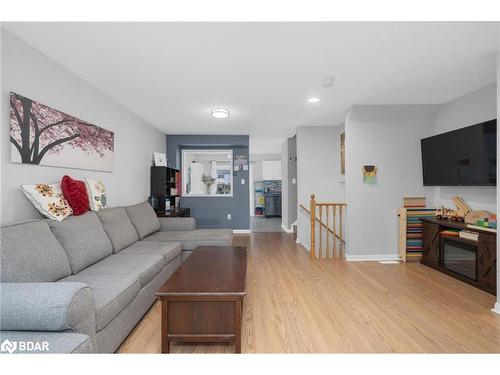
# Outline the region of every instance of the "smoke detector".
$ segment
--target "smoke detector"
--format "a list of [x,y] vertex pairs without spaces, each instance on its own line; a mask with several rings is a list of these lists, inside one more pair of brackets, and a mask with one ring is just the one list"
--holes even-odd
[[327,88],[332,87],[334,83],[334,78],[327,78],[322,81],[322,87]]

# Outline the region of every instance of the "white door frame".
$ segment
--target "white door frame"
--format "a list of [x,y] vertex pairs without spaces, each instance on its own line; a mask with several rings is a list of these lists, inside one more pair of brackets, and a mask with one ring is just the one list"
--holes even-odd
[[250,203],[250,215],[251,217],[255,216],[255,200],[254,187],[253,172],[254,164],[250,163],[249,164],[249,191],[250,197],[249,195]]

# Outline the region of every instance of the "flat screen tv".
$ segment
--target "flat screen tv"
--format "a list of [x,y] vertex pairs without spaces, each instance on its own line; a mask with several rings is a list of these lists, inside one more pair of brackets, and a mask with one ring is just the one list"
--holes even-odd
[[496,119],[453,131],[422,139],[421,144],[423,175],[423,185],[428,186],[496,186]]

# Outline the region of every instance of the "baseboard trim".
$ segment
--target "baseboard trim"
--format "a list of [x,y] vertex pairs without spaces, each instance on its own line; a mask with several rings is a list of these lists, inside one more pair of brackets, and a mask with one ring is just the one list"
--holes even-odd
[[281,228],[282,228],[284,232],[291,234],[293,234],[293,229],[290,229],[286,228],[282,223]]
[[495,313],[500,315],[500,301],[497,301],[495,304],[494,308],[491,309],[491,311],[493,311]]
[[310,253],[309,247],[308,249],[301,241],[299,241],[298,237],[297,237],[295,242],[301,247],[308,253]]
[[401,259],[396,255],[387,255],[383,254],[375,255],[354,255],[346,254],[346,260],[349,261],[398,261]]
[[233,229],[233,233],[236,234],[251,234],[251,230],[249,229]]

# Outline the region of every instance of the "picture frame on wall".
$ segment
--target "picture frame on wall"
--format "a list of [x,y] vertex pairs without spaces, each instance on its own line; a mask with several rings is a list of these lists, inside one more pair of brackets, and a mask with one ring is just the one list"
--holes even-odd
[[29,98],[23,96],[14,92],[10,92],[10,130],[11,162],[34,165],[92,170],[108,172],[113,172],[114,140],[114,132],[90,123]]
[[154,152],[154,162],[155,166],[167,166],[167,160],[166,155],[167,154],[163,153]]

